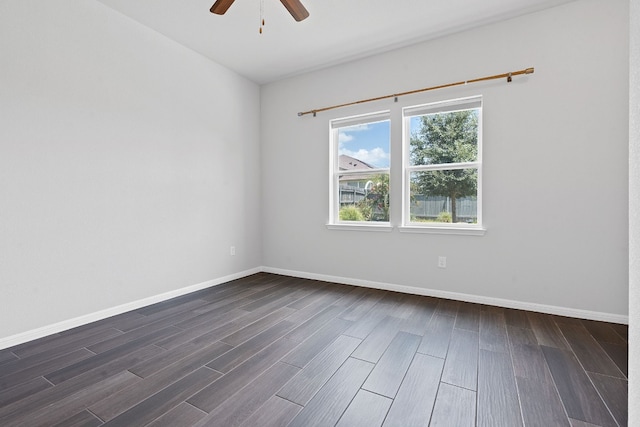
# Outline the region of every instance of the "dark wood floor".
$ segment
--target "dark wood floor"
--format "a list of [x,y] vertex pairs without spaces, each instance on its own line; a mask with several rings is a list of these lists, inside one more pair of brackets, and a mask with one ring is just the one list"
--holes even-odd
[[627,380],[628,328],[624,326],[286,277],[262,273],[0,351],[0,426],[251,426],[490,426],[621,426],[627,424]]

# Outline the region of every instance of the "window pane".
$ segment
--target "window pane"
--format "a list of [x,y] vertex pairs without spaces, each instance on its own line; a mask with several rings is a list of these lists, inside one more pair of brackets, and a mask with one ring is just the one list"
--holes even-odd
[[477,188],[478,174],[475,168],[443,170],[411,172],[410,177],[411,198],[410,203],[410,222],[433,223],[477,223],[478,218],[477,195]]
[[410,117],[410,137],[409,158],[410,166],[470,162],[478,161],[478,124],[479,108],[466,110],[436,113]]
[[339,177],[339,221],[389,221],[389,173],[377,173],[369,175],[343,175]]
[[339,156],[340,170],[384,168],[389,168],[390,138],[390,124],[389,119],[385,121],[342,127],[339,130],[338,152]]

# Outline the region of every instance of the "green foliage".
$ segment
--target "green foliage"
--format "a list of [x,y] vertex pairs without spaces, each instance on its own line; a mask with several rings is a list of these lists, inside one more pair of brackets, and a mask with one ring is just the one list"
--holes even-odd
[[361,211],[357,207],[353,205],[348,205],[350,206],[345,206],[340,208],[339,215],[340,220],[345,221],[364,221],[365,219]]
[[366,198],[359,203],[360,208],[367,221],[389,221],[389,174],[379,174],[374,176],[371,180],[373,184],[367,194]]
[[436,222],[451,223],[452,221],[452,215],[450,212],[444,211],[440,213],[436,218]]
[[[413,165],[426,165],[448,163],[460,163],[476,161],[478,152],[478,116],[476,110],[459,111],[433,114],[422,116],[420,128],[411,137],[410,146],[410,157]],[[452,222],[456,222],[455,200],[459,198],[477,195],[477,169],[462,169],[427,171],[415,173],[412,183],[419,193],[449,197],[452,204]]]

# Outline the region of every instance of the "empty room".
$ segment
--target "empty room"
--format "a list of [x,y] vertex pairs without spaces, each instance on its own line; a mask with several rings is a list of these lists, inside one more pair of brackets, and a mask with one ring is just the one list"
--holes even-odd
[[637,308],[640,303],[640,167],[640,0],[337,1],[319,0],[196,0],[191,2],[138,0],[1,0],[0,5],[0,427],[8,426],[342,426],[519,426],[614,427],[640,424],[637,408]]

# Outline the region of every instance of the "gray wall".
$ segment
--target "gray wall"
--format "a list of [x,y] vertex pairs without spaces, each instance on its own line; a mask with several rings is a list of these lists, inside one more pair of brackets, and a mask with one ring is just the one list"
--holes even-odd
[[629,175],[630,193],[629,197],[630,205],[630,246],[630,270],[629,293],[630,327],[629,331],[631,338],[629,344],[629,376],[633,381],[629,383],[629,425],[640,425],[640,419],[640,365],[640,304],[640,0],[630,0],[631,29],[630,36],[630,145],[629,163],[630,171]]
[[[259,179],[259,90],[258,86],[94,1],[72,0],[50,2],[31,0],[2,0],[0,10],[0,339],[259,267],[261,263],[259,223],[260,202],[256,184]],[[230,245],[237,246],[237,256],[230,257]]]
[[[404,287],[483,298],[562,308],[620,321],[628,316],[628,89],[628,0],[583,0],[511,20],[262,86],[262,125],[263,263],[269,270],[313,277],[328,277],[356,283]],[[484,96],[484,219],[488,230],[484,237],[327,230],[328,218],[328,120],[388,108],[397,116],[403,106],[478,94]],[[383,101],[298,118],[295,113],[324,106],[534,66],[536,74],[507,83],[499,81],[401,98],[399,103]],[[392,130],[392,202],[400,203],[400,129]],[[448,256],[448,269],[437,269],[438,255]],[[398,224],[400,214],[397,203],[391,223]]]

